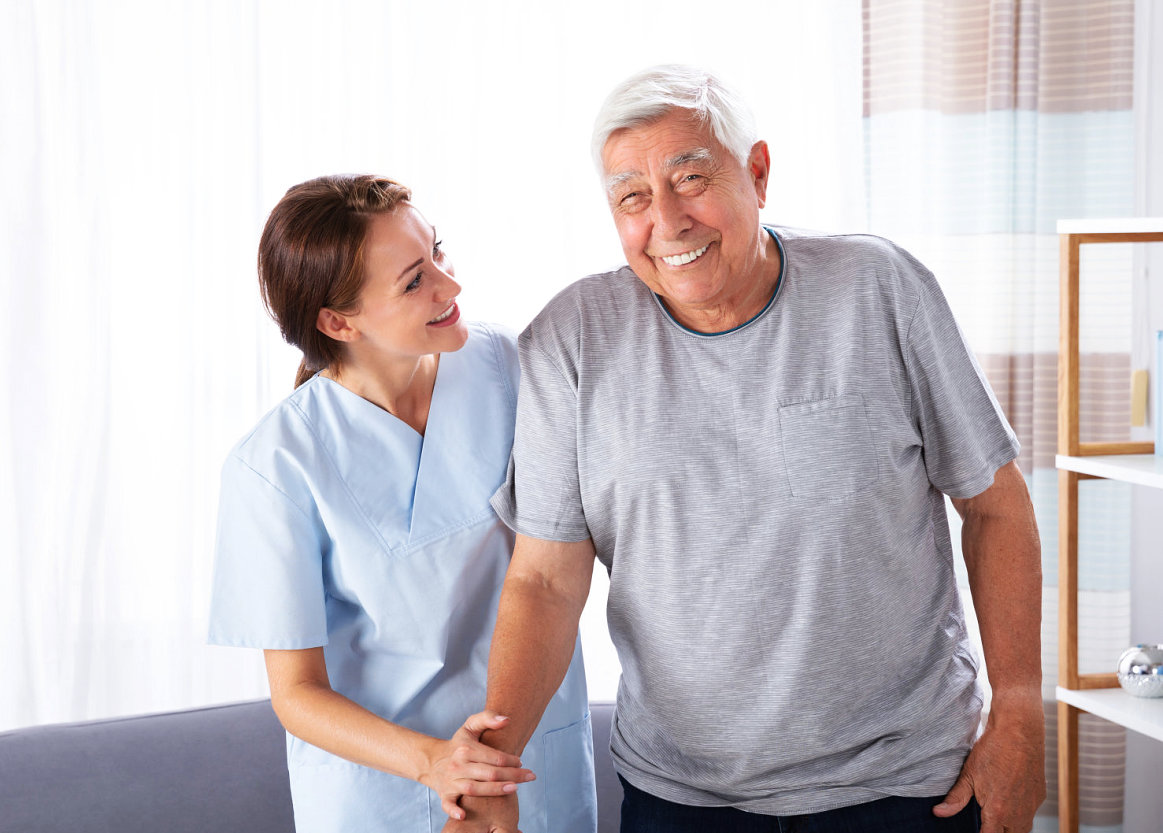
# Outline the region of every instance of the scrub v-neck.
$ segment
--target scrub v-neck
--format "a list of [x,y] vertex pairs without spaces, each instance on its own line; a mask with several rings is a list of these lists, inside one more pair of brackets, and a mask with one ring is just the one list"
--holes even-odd
[[[450,386],[446,381],[448,365],[456,365],[455,353],[441,354],[437,368],[425,431],[423,435],[401,419],[328,377],[319,377],[334,397],[347,402],[343,410],[351,416],[350,430],[342,433],[350,441],[331,447],[340,476],[347,485],[350,494],[390,550],[411,546],[416,542],[414,523],[423,517],[423,504],[417,512],[417,493],[424,480],[430,477],[440,479],[439,467],[431,458],[441,456],[438,452],[447,423],[445,400]],[[407,470],[413,473],[410,480],[405,477]],[[408,534],[403,538],[398,534],[406,529]]]

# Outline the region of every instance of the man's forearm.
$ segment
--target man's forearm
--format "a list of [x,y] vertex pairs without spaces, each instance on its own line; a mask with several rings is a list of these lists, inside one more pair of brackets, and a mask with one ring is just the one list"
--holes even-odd
[[1045,761],[1043,707],[1041,697],[1040,645],[1041,591],[1040,548],[1032,507],[1020,472],[1012,462],[997,471],[993,485],[977,497],[953,501],[963,519],[963,549],[979,624],[993,699],[986,727],[974,744],[953,787],[932,812],[943,819],[960,811],[973,796],[980,806],[982,830],[1026,832],[1032,828],[1035,812],[1045,798],[1044,765]]
[[[499,749],[519,754],[533,733],[545,708],[567,672],[574,650],[580,616],[588,593],[593,566],[593,548],[589,541],[566,544],[519,538],[513,561],[502,592],[489,660],[487,707],[511,718],[509,725],[501,730],[486,732],[480,740]],[[545,572],[544,565],[554,565],[551,574]]]
[[1040,635],[1042,601],[1041,556],[1040,545],[1032,508],[1020,473],[1013,464],[1000,470],[994,486],[998,491],[994,500],[983,506],[973,507],[964,514],[963,548],[990,681],[997,706],[1003,707],[1012,701],[1040,706],[1041,678]]

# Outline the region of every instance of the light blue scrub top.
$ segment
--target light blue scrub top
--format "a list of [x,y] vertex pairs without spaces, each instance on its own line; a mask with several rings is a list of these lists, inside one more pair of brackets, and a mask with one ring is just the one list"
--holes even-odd
[[[223,471],[209,640],[214,644],[279,649],[323,648],[332,688],[389,721],[441,738],[450,738],[468,715],[484,707],[488,652],[499,596],[515,537],[493,512],[488,500],[504,479],[513,436],[519,370],[514,338],[488,326],[473,324],[465,348],[441,355],[425,435],[326,377],[316,375],[269,413],[229,456]],[[288,761],[297,832],[342,831],[439,832],[447,819],[436,795],[421,784],[346,761],[288,734]],[[523,833],[592,833],[597,828],[592,742],[580,643],[569,670],[521,759],[538,777],[518,789]]]

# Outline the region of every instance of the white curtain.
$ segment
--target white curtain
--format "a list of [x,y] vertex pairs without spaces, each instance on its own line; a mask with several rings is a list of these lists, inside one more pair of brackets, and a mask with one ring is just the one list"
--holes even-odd
[[[1058,258],[1057,219],[1134,215],[1137,192],[1147,176],[1134,125],[1149,106],[1135,91],[1135,0],[864,0],[866,35],[866,132],[871,230],[901,241],[933,269],[1023,445],[1020,463],[1030,488],[1041,534],[1043,559],[1043,688],[1048,730],[1048,798],[1035,830],[1057,828],[1056,740],[1058,477],[1053,464],[1057,440]],[[1133,251],[1127,246],[1087,247],[1083,256],[1082,435],[1085,442],[1131,440],[1127,386],[1135,350],[1132,322]],[[1080,667],[1083,672],[1108,671],[1130,640],[1132,486],[1111,481],[1089,481],[1080,487]],[[1085,713],[1082,717],[1081,819],[1086,828],[1116,830],[1122,821],[1125,731]]]
[[[0,233],[0,619],[0,728],[163,709],[262,695],[266,688],[257,652],[204,647],[219,467],[230,446],[290,388],[296,358],[261,312],[252,265],[264,217],[287,186],[322,173],[372,170],[411,184],[418,205],[438,227],[465,287],[462,304],[468,316],[522,327],[553,293],[576,278],[622,261],[588,157],[590,120],[609,87],[632,71],[663,60],[705,64],[734,81],[753,104],[776,168],[765,220],[840,230],[860,230],[864,215],[860,120],[860,0],[746,2],[643,4],[598,0],[564,10],[533,0],[490,3],[344,2],[325,4],[284,0],[8,0],[0,11],[0,168],[4,197]],[[583,622],[594,697],[612,697],[617,670],[605,637],[601,578]]]

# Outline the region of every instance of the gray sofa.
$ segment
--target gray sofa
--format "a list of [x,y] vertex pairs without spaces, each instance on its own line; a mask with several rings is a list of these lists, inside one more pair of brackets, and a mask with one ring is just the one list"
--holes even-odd
[[[159,714],[21,729],[0,734],[0,831],[7,833],[221,833],[294,833],[285,757],[284,734],[267,699]],[[617,833],[622,790],[609,760],[608,744],[613,704],[595,703],[591,705],[594,733],[600,833]]]

